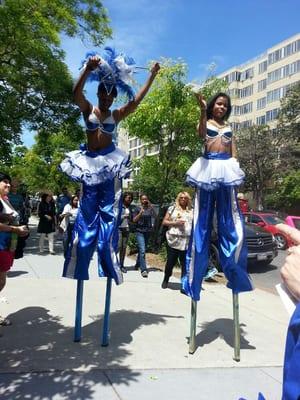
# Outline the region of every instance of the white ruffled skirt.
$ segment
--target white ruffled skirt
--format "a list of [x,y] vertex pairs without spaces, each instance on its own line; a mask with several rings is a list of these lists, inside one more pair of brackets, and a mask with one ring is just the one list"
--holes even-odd
[[87,150],[85,145],[80,147],[82,149],[70,152],[66,154],[66,158],[60,164],[59,169],[68,176],[71,180],[83,183],[90,186],[97,185],[106,181],[114,179],[116,177],[120,179],[129,177],[131,170],[130,159],[128,155],[113,144],[103,150],[92,152]]
[[238,186],[244,182],[245,174],[241,169],[237,160],[229,155],[228,153],[205,153],[203,157],[199,157],[188,170],[186,176],[186,182],[191,186],[198,188],[202,188],[209,191],[215,190],[221,186]]

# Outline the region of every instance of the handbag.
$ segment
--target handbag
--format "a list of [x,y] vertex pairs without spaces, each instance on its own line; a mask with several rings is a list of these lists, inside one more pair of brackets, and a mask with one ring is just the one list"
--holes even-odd
[[61,221],[59,227],[59,231],[62,233],[66,232],[67,228],[67,224],[66,217],[64,217]]

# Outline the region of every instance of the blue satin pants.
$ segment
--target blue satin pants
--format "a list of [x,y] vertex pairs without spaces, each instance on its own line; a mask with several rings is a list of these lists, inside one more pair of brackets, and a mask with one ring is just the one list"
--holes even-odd
[[97,185],[90,186],[83,183],[83,190],[78,213],[74,226],[72,236],[72,240],[69,244],[66,254],[64,266],[63,276],[75,279],[84,280],[89,280],[88,268],[95,249],[97,249],[98,257],[98,273],[100,277],[110,277],[114,279],[117,284],[121,284],[123,280],[117,255],[118,251],[118,227],[120,220],[122,203],[121,192],[121,180],[116,177],[115,179],[106,181]]
[[186,294],[196,301],[200,299],[200,293],[202,282],[208,266],[210,242],[214,212],[216,211],[217,217],[217,226],[220,261],[223,271],[228,281],[227,286],[232,289],[234,293],[253,290],[251,281],[247,273],[247,248],[244,239],[244,224],[243,217],[240,212],[236,195],[235,187],[222,185],[215,190],[210,191],[200,188],[196,190],[194,209],[193,226],[186,258],[186,273],[182,279],[182,288]]

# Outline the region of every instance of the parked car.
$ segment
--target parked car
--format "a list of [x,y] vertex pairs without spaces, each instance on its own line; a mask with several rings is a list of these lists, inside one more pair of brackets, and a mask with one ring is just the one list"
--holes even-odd
[[[269,265],[278,254],[277,244],[273,235],[262,228],[253,224],[245,223],[245,235],[248,251],[248,263],[252,263],[255,262],[261,265]],[[210,252],[210,265],[214,266],[220,270],[221,268],[219,260],[219,253],[217,245],[217,233],[214,231],[212,236]]]
[[285,219],[285,223],[288,224],[288,225],[298,229],[299,231],[300,229],[300,216],[287,216]]
[[285,249],[293,245],[293,243],[290,238],[286,235],[278,231],[276,224],[285,223],[282,219],[275,215],[270,213],[256,212],[248,212],[244,213],[245,221],[259,226],[263,228],[267,231],[273,234],[277,243],[277,249]]

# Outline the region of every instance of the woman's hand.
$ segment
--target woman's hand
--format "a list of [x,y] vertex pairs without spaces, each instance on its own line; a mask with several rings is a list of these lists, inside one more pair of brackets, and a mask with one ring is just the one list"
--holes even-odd
[[160,69],[160,65],[157,61],[155,64],[153,64],[150,70],[151,74],[154,76],[156,76],[158,73]]
[[183,227],[184,226],[186,221],[181,219],[177,219],[179,220],[174,221],[174,226],[181,227]]
[[89,58],[86,64],[86,69],[90,70],[91,71],[95,70],[101,63],[101,61],[100,57],[96,56],[93,56]]
[[300,302],[300,231],[287,225],[282,224],[275,225],[279,230],[289,236],[290,238],[296,245],[288,249],[288,255],[283,266],[280,271],[282,280],[291,294]]
[[13,232],[15,232],[18,236],[23,237],[24,237],[28,235],[29,231],[26,225],[22,225],[24,226],[15,226]]
[[207,104],[203,97],[201,93],[198,93],[195,95],[198,103],[200,107],[201,111],[206,111],[207,107]]
[[52,219],[52,217],[48,215],[45,215],[46,219],[48,219],[50,222]]

